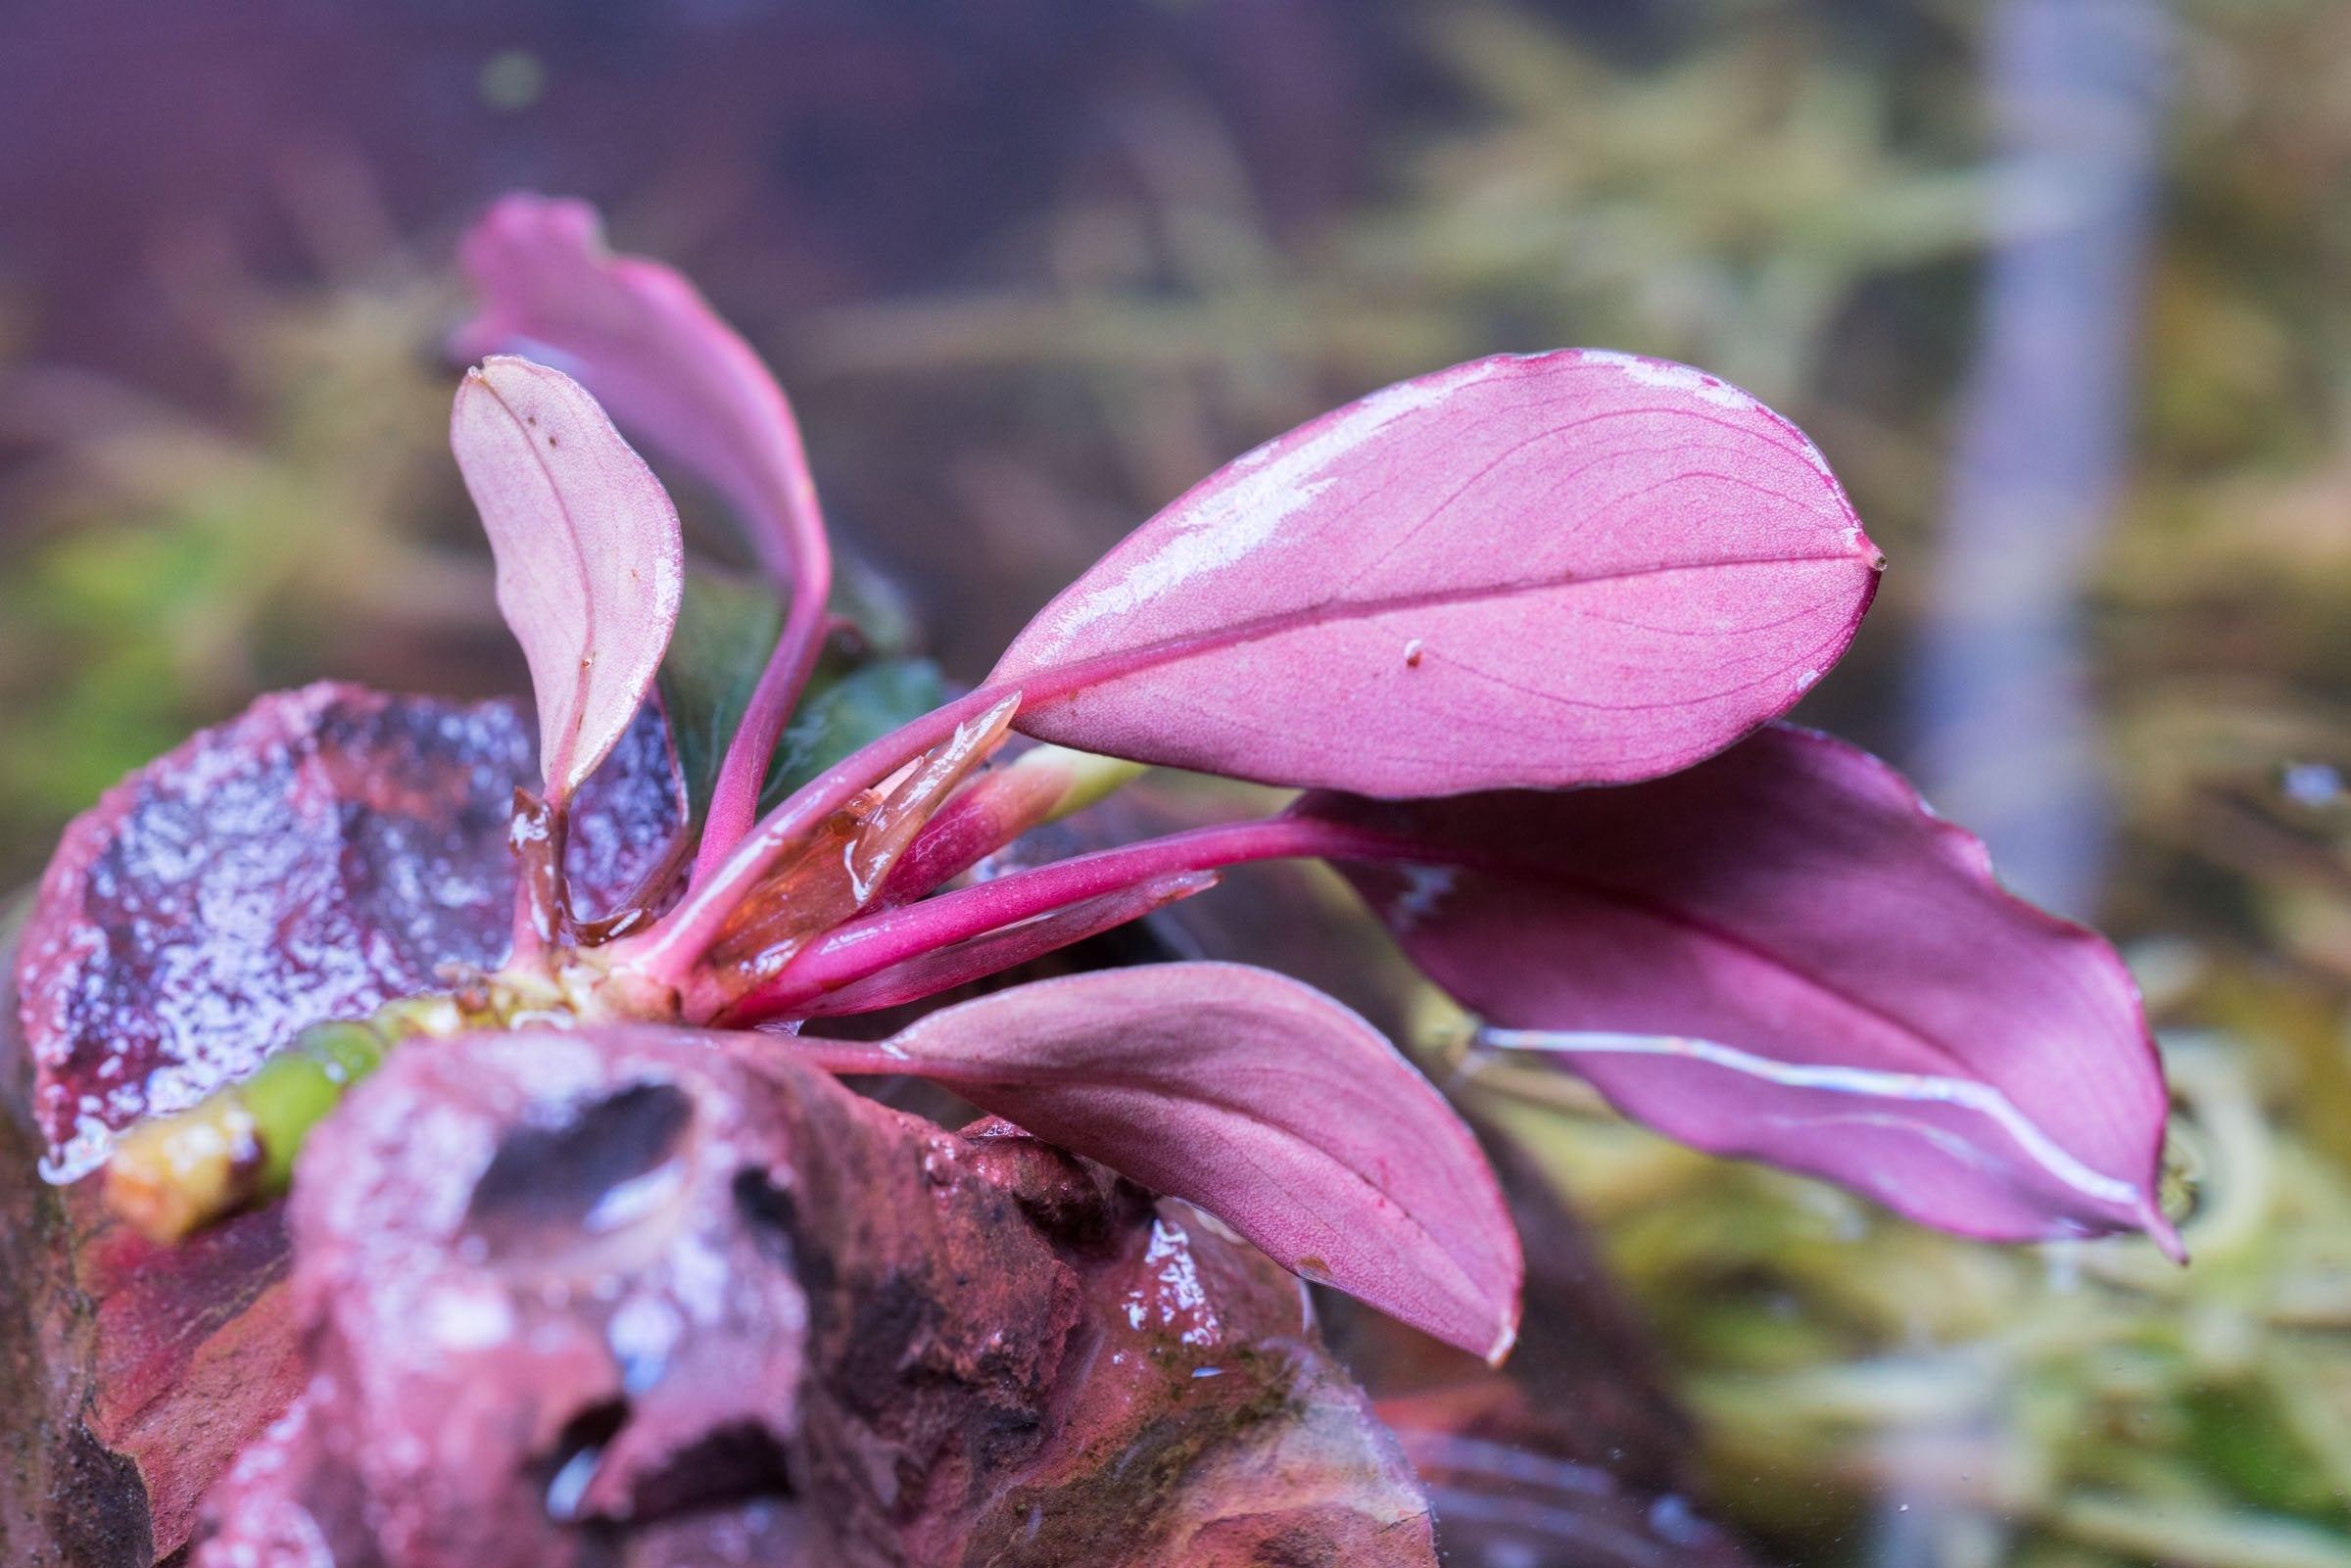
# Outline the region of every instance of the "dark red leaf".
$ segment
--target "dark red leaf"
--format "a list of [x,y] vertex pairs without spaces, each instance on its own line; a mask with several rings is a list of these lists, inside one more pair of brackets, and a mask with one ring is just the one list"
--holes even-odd
[[[259,699],[241,718],[203,733],[116,786],[69,829],[47,872],[20,960],[24,1025],[39,1077],[34,1105],[61,1175],[88,1168],[109,1128],[189,1105],[313,1021],[362,1015],[389,999],[432,987],[443,965],[496,966],[508,952],[515,868],[505,842],[512,791],[536,776],[532,731],[514,703],[458,704],[322,684]],[[582,906],[607,909],[658,862],[683,814],[682,794],[657,712],[644,711],[575,804],[569,864]]]
[[1392,841],[1380,864],[1344,867],[1422,970],[1497,1028],[1495,1043],[1539,1049],[1593,1080],[1624,1112],[1689,1143],[1839,1179],[1924,1222],[2011,1241],[2142,1228],[2178,1246],[2153,1198],[2169,1100],[2131,975],[2097,934],[2041,913],[2000,889],[1981,841],[1932,814],[1897,774],[1868,754],[1817,733],[1779,725],[1695,769],[1636,786],[1559,793],[1495,793],[1415,804],[1310,795],[1303,816]]

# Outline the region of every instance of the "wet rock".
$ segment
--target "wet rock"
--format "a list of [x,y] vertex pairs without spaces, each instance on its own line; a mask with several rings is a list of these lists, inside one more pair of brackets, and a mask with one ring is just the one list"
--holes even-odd
[[[511,788],[534,776],[530,728],[516,704],[453,704],[322,685],[269,696],[124,781],[70,830],[0,973],[0,1562],[142,1568],[185,1542],[200,1498],[238,1450],[285,1407],[306,1377],[286,1313],[284,1222],[276,1211],[248,1214],[177,1248],[158,1248],[109,1221],[91,1184],[51,1188],[36,1173],[44,1159],[96,1156],[105,1134],[150,1108],[182,1104],[245,1069],[295,1028],[431,986],[443,963],[495,964],[505,954],[514,871],[504,840]],[[683,808],[665,734],[649,709],[581,797],[570,863],[592,905],[623,897],[659,857]]]
[[784,1039],[727,1046],[656,1029],[478,1036],[404,1049],[305,1154],[292,1206],[296,1299],[314,1374],[299,1410],[247,1455],[215,1498],[204,1568],[331,1561],[348,1568],[730,1561],[843,1565],[1431,1564],[1426,1506],[1397,1448],[1316,1341],[1299,1284],[1195,1210],[1164,1202],[996,1121],[954,1133],[874,1104],[792,1060]]
[[107,1220],[91,1191],[49,1187],[36,1173],[45,1144],[30,1113],[31,1065],[21,1030],[8,959],[24,911],[0,915],[0,1560],[18,1568],[142,1568],[185,1540],[200,1497],[247,1438],[281,1407],[300,1384],[301,1368],[283,1311],[285,1256],[282,1226],[274,1213],[249,1215],[177,1252],[157,1249]]
[[[528,714],[515,702],[456,704],[323,683],[261,698],[235,721],[205,731],[120,784],[71,826],[47,871],[21,955],[24,1021],[37,1071],[34,1110],[54,1152],[148,1114],[178,1110],[252,1069],[268,1050],[313,1021],[363,1016],[385,1001],[434,987],[444,965],[495,967],[507,955],[515,870],[505,844],[513,788],[537,781]],[[602,912],[658,861],[683,814],[683,797],[658,712],[648,707],[583,792],[574,815],[570,862],[586,906]]]

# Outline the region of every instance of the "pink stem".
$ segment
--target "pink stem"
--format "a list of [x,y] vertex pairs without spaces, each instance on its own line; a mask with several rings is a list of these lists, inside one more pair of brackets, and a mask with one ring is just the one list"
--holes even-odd
[[1111,893],[1066,905],[1035,918],[925,952],[861,980],[813,995],[793,994],[754,1020],[742,1021],[725,1013],[724,1022],[763,1022],[775,1018],[855,1015],[900,1005],[1003,973],[1216,886],[1222,874],[1215,871],[1194,871],[1149,879]]
[[752,693],[719,769],[689,885],[698,886],[713,875],[752,827],[769,764],[820,655],[827,631],[826,599],[829,593],[829,561],[818,561],[815,573],[804,570],[795,580],[787,620],[775,649]]
[[844,986],[921,954],[1156,878],[1257,860],[1311,857],[1380,860],[1409,856],[1411,847],[1373,833],[1309,818],[1284,816],[1204,828],[1045,865],[849,922],[813,943],[765,987],[737,1001],[730,1012],[742,1019],[773,1018],[824,991]]
[[960,725],[987,712],[1015,692],[985,686],[873,741],[798,789],[746,833],[712,874],[698,877],[684,901],[642,936],[626,940],[615,960],[634,973],[669,985],[681,985],[729,917],[784,853],[802,840],[815,826],[868,787],[953,735]]
[[[756,1060],[770,1053],[788,1053],[795,1059],[837,1074],[878,1076],[906,1075],[913,1065],[882,1044],[813,1036],[762,1035],[730,1028],[688,1028],[673,1031],[677,1039],[702,1043],[717,1053]],[[983,1064],[944,1057],[923,1059],[919,1075],[942,1082],[985,1083],[1005,1076],[1001,1069],[992,1072]]]
[[[903,1057],[894,1057],[883,1045],[811,1036],[796,1036],[789,1042],[790,1053],[796,1059],[838,1075],[892,1076],[908,1072],[911,1065]],[[920,1064],[920,1076],[938,1082],[986,1083],[990,1076],[980,1065],[947,1059],[926,1059]],[[723,1033],[717,1037],[732,1041],[746,1037]]]
[[[784,627],[719,769],[689,886],[697,886],[713,875],[751,828],[770,761],[818,659],[829,629],[832,559],[822,514],[789,404],[783,404],[777,415],[790,444],[790,459],[760,510],[771,511],[780,528],[761,532],[762,554],[775,576],[791,575],[791,597]],[[780,531],[786,546],[780,552],[766,543]]]

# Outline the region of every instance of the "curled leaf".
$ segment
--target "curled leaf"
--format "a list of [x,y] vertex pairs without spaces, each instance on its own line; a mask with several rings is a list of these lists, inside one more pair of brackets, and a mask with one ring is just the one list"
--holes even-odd
[[804,1038],[795,1047],[838,1071],[912,1073],[934,1079],[1043,1139],[1108,1164],[1147,1186],[1207,1208],[1291,1270],[1336,1286],[1447,1342],[1498,1361],[1515,1340],[1523,1260],[1502,1196],[1474,1139],[1434,1088],[1367,1022],[1320,992],[1269,971],[1228,964],[1183,963],[1089,973],[1017,987],[933,1013],[879,1047]]
[[1687,767],[1785,710],[1842,654],[1873,594],[1881,562],[1818,451],[1793,426],[1720,380],[1678,365],[1587,350],[1483,359],[1393,386],[1298,428],[1227,465],[1153,518],[1052,602],[1008,648],[990,682],[1024,689],[1023,732],[1081,749],[1276,783],[1404,796],[1635,780]]
[[565,800],[620,738],[655,678],[678,616],[683,585],[683,546],[678,516],[659,483],[583,388],[561,373],[514,356],[494,356],[466,376],[455,403],[451,440],[496,555],[498,603],[530,663],[540,718],[542,764],[550,800]]
[[1489,1044],[1543,1051],[1592,1080],[1623,1112],[1686,1142],[1839,1180],[1920,1221],[1990,1239],[2026,1240],[2143,1228],[2174,1251],[2179,1243],[2154,1199],[2168,1098],[2133,981],[2112,948],[2093,932],[2044,914],[1999,888],[1980,840],[1933,815],[1899,775],[1864,752],[1817,733],[1776,725],[1694,770],[1633,787],[1552,794],[1510,792],[1406,804],[1324,794],[1302,801],[1301,815],[1389,840],[1383,863],[1342,866],[1421,969],[1490,1022]]

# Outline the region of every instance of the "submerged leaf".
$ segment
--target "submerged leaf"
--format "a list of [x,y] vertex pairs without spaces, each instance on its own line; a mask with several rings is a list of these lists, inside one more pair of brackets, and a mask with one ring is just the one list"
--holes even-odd
[[1585,350],[1479,360],[1391,387],[1296,429],[1224,467],[1144,525],[1050,604],[1012,644],[990,682],[1024,690],[1023,732],[1081,749],[1271,782],[1406,796],[1634,780],[1684,768],[1785,710],[1842,654],[1873,594],[1881,562],[1817,451],[1791,425],[1727,384],[1679,365]]
[[2154,1198],[2168,1098],[2134,984],[2115,952],[2094,933],[2042,913],[1999,888],[1981,841],[1932,814],[1900,777],[1870,755],[1817,733],[1776,725],[1701,767],[1636,787],[1557,793],[1506,792],[1408,804],[1326,794],[1307,797],[1301,814],[1392,839],[1396,864],[1343,866],[1420,968],[1491,1024],[1490,1044],[1544,1051],[1592,1080],[1625,1113],[1703,1150],[1751,1157],[1845,1182],[1916,1219],[1966,1234],[2013,1241],[2145,1228],[2169,1249],[2178,1244]]
[[659,262],[606,252],[596,211],[584,203],[514,194],[499,202],[465,238],[461,259],[484,294],[484,310],[457,335],[467,353],[518,347],[574,368],[626,425],[687,463],[733,500],[770,576],[790,584],[790,607],[771,658],[748,697],[703,810],[694,880],[713,873],[752,825],[770,757],[822,649],[832,570],[830,550],[794,418],[783,392],[746,343],[720,319],[684,276]]
[[684,552],[679,521],[664,490],[585,390],[561,373],[513,356],[494,356],[466,376],[456,399],[451,439],[496,555],[498,602],[529,661],[540,718],[542,765],[550,800],[565,799],[618,741],[653,682],[680,610]]
[[798,1047],[837,1070],[910,1073],[934,1079],[1038,1136],[1213,1212],[1291,1270],[1344,1289],[1393,1316],[1492,1360],[1506,1354],[1516,1335],[1523,1259],[1506,1207],[1475,1140],[1433,1087],[1367,1022],[1322,993],[1273,973],[1239,965],[1188,963],[1098,972],[1037,982],[935,1012],[878,1047],[803,1038]]

